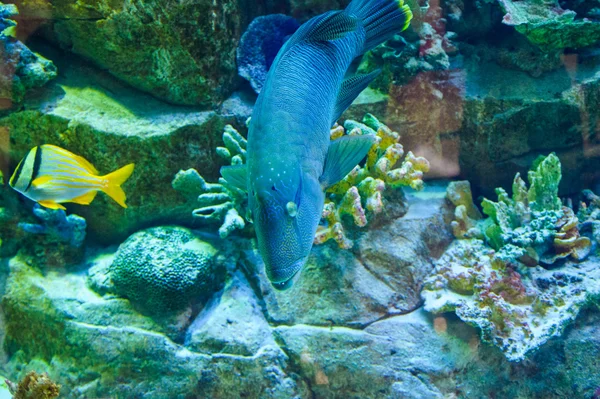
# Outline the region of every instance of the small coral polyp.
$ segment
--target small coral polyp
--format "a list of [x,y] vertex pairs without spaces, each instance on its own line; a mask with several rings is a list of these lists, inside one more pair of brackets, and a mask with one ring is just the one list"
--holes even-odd
[[[345,230],[354,226],[363,227],[367,225],[371,216],[382,212],[386,206],[385,190],[408,186],[418,191],[423,188],[423,174],[429,171],[429,163],[425,158],[415,156],[410,150],[404,157],[404,150],[399,141],[401,136],[379,121],[370,113],[363,118],[363,123],[347,119],[343,126],[336,125],[331,129],[330,136],[333,141],[345,135],[358,135],[371,134],[377,137],[377,141],[368,154],[364,166],[357,166],[342,180],[328,189],[321,222],[315,237],[315,244],[321,244],[333,238],[341,248],[350,248],[354,244],[346,235]],[[204,223],[220,223],[219,232],[220,238],[225,238],[236,230],[243,230],[249,220],[246,194],[221,177],[218,183],[209,183],[194,169],[178,172],[172,183],[173,188],[189,197],[198,196],[199,207],[193,211],[193,216]],[[216,148],[217,154],[231,165],[240,165],[246,163],[246,140],[232,125],[227,125],[222,136],[225,146]],[[350,222],[344,217],[349,216]]]
[[[509,360],[518,361],[553,337],[561,335],[568,324],[573,321],[582,308],[600,297],[600,271],[597,266],[598,260],[595,255],[586,260],[591,251],[591,240],[580,235],[578,219],[570,208],[564,206],[557,195],[561,174],[560,160],[553,153],[538,161],[528,175],[530,187],[517,175],[514,180],[512,198],[501,188],[497,189],[498,203],[483,199],[483,212],[490,217],[482,221],[473,205],[469,184],[460,182],[449,185],[448,198],[456,207],[456,219],[452,226],[457,239],[437,262],[434,271],[425,283],[422,293],[425,310],[435,313],[453,311],[464,321],[480,328],[483,340],[500,348]],[[593,202],[588,206],[582,206],[581,215],[585,215],[590,223],[594,223]]]

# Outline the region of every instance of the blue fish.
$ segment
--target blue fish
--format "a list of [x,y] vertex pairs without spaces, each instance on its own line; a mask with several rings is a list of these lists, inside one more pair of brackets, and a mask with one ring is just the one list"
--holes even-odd
[[226,166],[220,171],[228,182],[248,192],[248,201],[255,227],[259,251],[265,264],[266,274],[275,288],[282,290],[290,288],[308,259],[325,200],[324,190],[342,179],[365,157],[375,140],[373,135],[346,136],[331,142],[330,128],[357,97],[380,72],[351,75],[348,69],[366,52],[408,27],[412,14],[408,6],[401,0],[353,0],[345,10],[328,12],[313,18],[301,26],[281,48],[270,69],[264,86],[257,99],[250,123],[247,146],[247,165]]

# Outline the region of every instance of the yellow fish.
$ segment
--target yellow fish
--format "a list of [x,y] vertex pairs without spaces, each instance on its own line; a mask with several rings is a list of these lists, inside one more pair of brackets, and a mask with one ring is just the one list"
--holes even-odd
[[30,150],[18,165],[9,182],[10,186],[28,198],[49,209],[67,209],[61,203],[70,202],[87,205],[92,202],[98,191],[103,191],[120,205],[126,209],[126,195],[120,186],[129,178],[133,171],[135,164],[129,164],[105,176],[100,176],[97,170],[89,161],[66,150],[53,145],[41,145]]

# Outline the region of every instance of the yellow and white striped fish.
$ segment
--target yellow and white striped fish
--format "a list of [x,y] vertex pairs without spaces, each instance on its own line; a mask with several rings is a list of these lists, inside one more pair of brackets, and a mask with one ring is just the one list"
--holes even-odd
[[133,171],[135,164],[129,164],[105,176],[100,176],[97,170],[89,161],[66,150],[53,145],[42,145],[31,149],[18,165],[9,182],[10,186],[25,196],[45,207],[52,209],[66,209],[61,203],[70,202],[87,205],[92,202],[98,191],[103,191],[120,205],[126,209],[126,195],[120,186],[129,178]]

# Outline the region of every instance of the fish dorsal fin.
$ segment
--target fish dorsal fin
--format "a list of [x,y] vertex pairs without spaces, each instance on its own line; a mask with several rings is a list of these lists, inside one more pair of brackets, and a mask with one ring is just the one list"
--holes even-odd
[[63,206],[53,201],[49,200],[44,200],[46,201],[38,201],[39,204],[47,208],[52,209],[60,209],[65,210],[67,209]]
[[348,33],[354,31],[358,28],[358,19],[343,11],[330,11],[314,18],[306,22],[287,43],[288,47],[301,41],[307,41],[318,42],[334,40],[344,37]]
[[233,186],[247,193],[247,165],[233,165],[231,166],[225,166],[220,169],[220,173],[227,182]]
[[89,205],[94,199],[98,191],[94,190],[75,198],[70,201],[71,202],[84,205]]
[[51,181],[52,177],[48,175],[46,175],[38,177],[32,181],[32,186],[35,188],[39,188],[45,184]]
[[73,159],[81,165],[85,169],[91,174],[98,175],[99,173],[97,170],[88,160],[69,151],[57,146],[49,144],[46,144],[42,146],[44,149],[52,151],[60,155],[68,157]]
[[334,110],[333,120],[331,122],[333,125],[342,114],[352,103],[365,88],[380,74],[381,70],[378,69],[368,74],[360,74],[349,77],[343,81],[337,97],[336,104]]
[[324,167],[323,173],[320,179],[321,185],[326,188],[342,180],[367,154],[373,144],[375,143],[376,139],[374,135],[348,135],[335,140],[330,143]]

